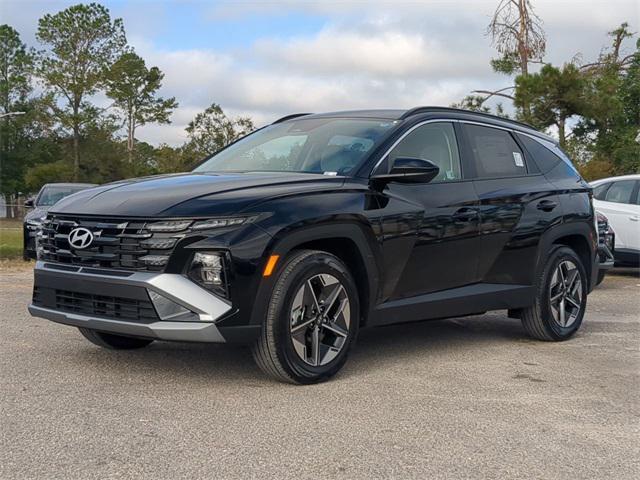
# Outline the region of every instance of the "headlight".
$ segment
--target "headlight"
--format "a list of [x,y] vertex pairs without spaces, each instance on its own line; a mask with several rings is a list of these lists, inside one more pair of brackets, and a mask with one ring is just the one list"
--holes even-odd
[[222,254],[209,252],[196,252],[193,257],[188,274],[189,278],[203,287],[211,291],[224,297],[227,297],[227,288],[225,276],[224,261]]
[[239,225],[253,221],[257,217],[253,216],[251,217],[243,217],[221,218],[216,218],[195,222],[190,229],[195,230],[202,230],[216,228]]
[[44,219],[44,217],[42,218],[35,218],[27,220],[26,223],[27,227],[31,229],[35,229],[40,228]]
[[166,221],[151,223],[147,225],[147,229],[152,232],[177,232],[182,231],[186,229],[191,225],[192,221],[184,221]]

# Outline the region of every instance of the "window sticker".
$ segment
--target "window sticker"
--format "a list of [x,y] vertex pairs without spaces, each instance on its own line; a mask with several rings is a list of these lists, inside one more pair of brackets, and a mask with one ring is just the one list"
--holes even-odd
[[520,167],[524,167],[524,164],[522,156],[519,152],[512,152],[513,154],[514,161],[516,166]]

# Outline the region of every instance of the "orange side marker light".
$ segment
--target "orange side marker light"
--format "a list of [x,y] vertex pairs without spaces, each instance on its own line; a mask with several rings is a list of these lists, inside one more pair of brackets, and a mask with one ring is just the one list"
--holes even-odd
[[279,258],[279,255],[271,255],[267,263],[263,272],[263,277],[269,277],[272,273],[274,270],[276,265]]

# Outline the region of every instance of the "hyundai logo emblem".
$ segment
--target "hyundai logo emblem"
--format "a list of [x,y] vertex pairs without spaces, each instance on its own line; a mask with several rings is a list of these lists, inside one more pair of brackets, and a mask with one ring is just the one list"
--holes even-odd
[[91,245],[93,240],[94,236],[91,231],[85,228],[76,228],[69,233],[68,241],[70,245],[76,249],[82,249],[86,248]]

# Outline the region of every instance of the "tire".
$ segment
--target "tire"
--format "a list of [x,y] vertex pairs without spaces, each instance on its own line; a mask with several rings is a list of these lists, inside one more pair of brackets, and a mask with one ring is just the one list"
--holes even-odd
[[[570,248],[563,246],[556,246],[550,253],[537,279],[535,304],[522,310],[522,323],[528,335],[539,340],[548,341],[562,341],[568,339],[580,328],[586,307],[588,287],[588,281],[585,269],[578,255]],[[575,278],[576,283],[579,279],[579,284],[571,283],[571,278]],[[558,269],[562,267],[565,273],[560,274]],[[564,301],[564,308],[559,307]],[[576,269],[569,269],[572,265]]]
[[86,328],[77,327],[81,334],[92,343],[103,348],[115,350],[126,350],[137,349],[145,347],[152,343],[154,339],[147,339],[123,336],[98,331]]
[[601,284],[605,278],[606,272],[607,271],[599,270],[596,282],[596,286]]
[[[252,348],[253,357],[260,368],[267,374],[280,381],[297,384],[311,384],[325,381],[337,373],[346,362],[348,353],[356,338],[360,319],[358,293],[353,277],[340,259],[326,252],[311,250],[294,251],[285,261],[272,290],[266,317],[260,336]],[[316,310],[316,306],[320,308],[320,314]]]

